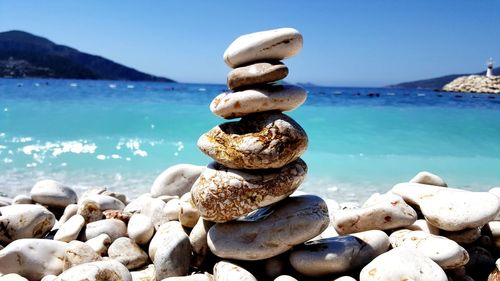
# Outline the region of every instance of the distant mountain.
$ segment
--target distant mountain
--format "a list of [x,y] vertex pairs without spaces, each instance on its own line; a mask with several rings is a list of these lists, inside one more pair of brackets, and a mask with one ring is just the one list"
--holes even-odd
[[10,31],[6,32],[0,32],[0,77],[21,78],[35,77],[42,78],[98,79],[103,80],[159,81],[170,82],[176,82],[167,78],[150,75],[125,66],[99,56],[91,55],[66,46],[56,44],[47,39],[22,31]]
[[[469,74],[455,74],[443,76],[435,78],[420,80],[410,82],[406,82],[388,86],[386,87],[399,88],[415,88],[438,89],[442,89],[444,85],[448,84],[455,79],[461,76],[476,75],[485,75],[485,70],[484,72]],[[493,69],[493,73],[498,75],[500,72],[500,67],[498,67]]]

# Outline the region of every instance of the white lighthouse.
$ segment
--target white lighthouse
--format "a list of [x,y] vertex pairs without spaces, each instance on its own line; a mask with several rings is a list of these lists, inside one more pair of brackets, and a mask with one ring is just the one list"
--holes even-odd
[[487,63],[486,77],[493,77],[493,62],[492,58],[490,58]]

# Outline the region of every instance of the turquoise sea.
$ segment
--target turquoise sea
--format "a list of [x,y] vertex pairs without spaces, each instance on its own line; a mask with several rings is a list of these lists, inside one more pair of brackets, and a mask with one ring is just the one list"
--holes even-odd
[[[156,176],[170,165],[179,163],[206,164],[211,160],[202,154],[195,145],[198,137],[214,126],[226,121],[213,115],[208,108],[211,99],[226,89],[225,85],[219,85],[107,81],[0,79],[0,193],[11,195],[28,192],[37,180],[50,178],[63,182],[80,190],[89,187],[103,186],[127,193],[130,197],[148,191]],[[376,191],[384,192],[398,182],[407,181],[420,171],[427,170],[440,175],[450,186],[476,190],[487,190],[494,186],[500,186],[500,96],[473,94],[442,93],[425,90],[405,90],[401,89],[308,87],[309,97],[302,107],[289,113],[309,134],[310,145],[303,158],[309,165],[308,177],[300,189],[339,200],[363,200]]]

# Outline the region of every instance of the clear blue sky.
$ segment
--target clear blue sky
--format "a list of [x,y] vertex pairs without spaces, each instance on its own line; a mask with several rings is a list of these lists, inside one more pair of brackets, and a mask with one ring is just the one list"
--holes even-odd
[[0,0],[0,32],[14,29],[27,31],[47,38],[57,43],[67,45],[92,54],[97,54],[142,71],[171,78],[181,82],[224,83],[229,70],[223,62],[222,55],[225,49],[237,36],[251,32],[282,27],[294,27],[304,35],[304,48],[298,56],[285,61],[290,70],[289,82],[310,82],[322,85],[347,86],[376,86],[449,74],[474,72],[485,69],[485,60],[491,56],[500,64],[500,0],[421,0],[319,1],[254,0],[250,1],[166,0],[133,1],[123,0],[21,0]]

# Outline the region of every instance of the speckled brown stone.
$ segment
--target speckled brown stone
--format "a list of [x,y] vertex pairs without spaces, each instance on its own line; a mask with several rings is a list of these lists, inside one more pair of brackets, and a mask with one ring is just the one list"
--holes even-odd
[[251,86],[277,81],[285,78],[288,74],[288,69],[283,63],[279,62],[261,62],[246,66],[237,68],[231,71],[228,75],[227,80],[227,84],[230,89],[235,90],[245,88]]
[[229,168],[240,169],[257,169],[280,168],[297,159],[307,150],[308,138],[302,127],[289,117],[278,112],[264,112],[266,113],[255,114],[247,116],[236,122],[229,122],[215,127],[200,137],[197,144],[200,149],[206,154],[218,162]]
[[296,190],[303,181],[307,172],[307,166],[303,160],[299,159],[279,169],[255,170],[236,170],[227,168],[218,163],[214,162],[209,165],[200,176],[193,186],[191,192],[193,201],[204,219],[217,222],[226,222],[237,218],[259,208],[272,204],[281,200]]

